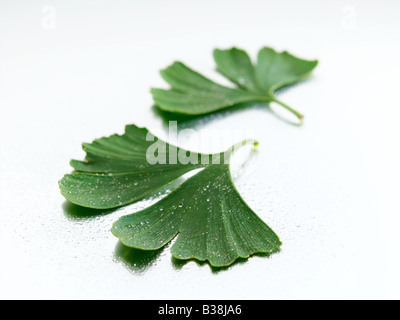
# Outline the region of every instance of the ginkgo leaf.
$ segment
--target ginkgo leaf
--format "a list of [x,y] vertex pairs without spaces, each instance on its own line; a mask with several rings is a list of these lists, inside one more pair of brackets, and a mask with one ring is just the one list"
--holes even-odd
[[[62,194],[71,202],[79,205],[96,209],[105,209],[118,207],[137,201],[191,171],[201,169],[156,204],[140,212],[123,217],[113,225],[112,231],[126,246],[143,250],[156,250],[163,247],[176,237],[177,239],[171,250],[174,257],[182,260],[195,259],[208,262],[213,266],[221,267],[230,265],[240,257],[246,258],[257,253],[270,253],[280,247],[281,243],[277,236],[250,208],[241,197],[234,185],[231,177],[229,161],[236,148],[246,144],[257,145],[253,140],[246,141],[223,153],[217,154],[202,154],[188,151],[168,144],[150,134],[148,130],[131,125],[126,127],[125,135],[116,135],[96,140],[92,143],[82,145],[87,154],[86,161],[71,161],[75,172],[64,177],[59,183]],[[148,157],[149,153],[154,155],[159,163],[151,164],[154,159]]]
[[255,66],[246,52],[236,48],[228,50],[214,50],[214,56],[218,71],[236,84],[238,88],[229,88],[218,84],[194,71],[180,62],[176,62],[169,67],[161,71],[162,78],[171,86],[171,90],[152,89],[153,98],[157,105],[164,111],[182,114],[195,115],[210,113],[246,102],[275,102],[296,115],[301,122],[305,118],[302,114],[276,98],[274,94],[278,89],[297,82],[309,75],[319,62],[300,59],[286,52],[279,53],[270,48],[264,48],[259,52],[257,64]]
[[[204,167],[202,158],[209,156],[195,153],[191,154],[198,159],[197,164],[189,163],[184,165],[177,161],[170,162],[170,155],[185,153],[187,151],[166,143],[154,137],[147,129],[128,125],[123,136],[117,135],[99,139],[90,144],[83,144],[83,148],[86,153],[86,161],[71,160],[71,165],[76,171],[67,175],[59,182],[61,192],[68,201],[80,206],[96,209],[107,209],[119,207],[138,201],[172,181],[193,170]],[[147,153],[155,144],[154,140],[158,140],[158,158],[166,164],[150,164],[147,158]]]
[[194,259],[201,261],[208,261],[213,267],[222,267],[230,265],[239,258],[247,258],[256,253],[270,253],[281,246],[281,242],[277,236],[249,207],[241,197],[232,182],[229,165],[210,165],[188,180],[172,193],[154,205],[140,212],[123,217],[113,225],[112,231],[121,241],[125,246],[147,250],[155,250],[163,247],[178,235],[177,240],[170,251],[175,258],[183,260]]

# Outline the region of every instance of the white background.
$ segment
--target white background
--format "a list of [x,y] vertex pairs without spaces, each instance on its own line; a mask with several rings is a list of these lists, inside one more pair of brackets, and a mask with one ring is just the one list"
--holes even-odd
[[[400,151],[399,146],[400,2],[394,0],[378,1],[354,0],[336,1],[220,1],[110,0],[30,1],[0,0],[0,267],[0,298],[7,299],[366,299],[399,298]],[[70,170],[69,159],[85,157],[80,145],[96,138],[122,132],[125,125],[132,123],[150,128],[155,134],[166,137],[166,123],[152,111],[151,87],[165,86],[157,71],[178,59],[216,80],[226,83],[216,72],[211,53],[214,48],[228,48],[232,46],[246,49],[254,59],[260,47],[271,46],[278,50],[287,50],[300,57],[320,60],[320,65],[309,80],[280,94],[279,98],[306,114],[305,126],[300,128],[285,123],[265,109],[255,108],[209,117],[189,125],[202,133],[218,132],[228,137],[236,131],[250,131],[260,143],[259,152],[235,182],[248,203],[277,233],[283,242],[282,251],[268,258],[255,257],[219,272],[214,272],[206,265],[173,263],[168,248],[144,259],[136,252],[121,249],[116,238],[108,231],[114,221],[151,203],[151,199],[107,215],[86,218],[70,215],[71,208],[59,193],[57,181]]]

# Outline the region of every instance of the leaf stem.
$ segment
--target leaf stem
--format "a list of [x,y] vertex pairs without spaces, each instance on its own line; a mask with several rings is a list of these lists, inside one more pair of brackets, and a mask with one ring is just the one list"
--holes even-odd
[[276,103],[283,107],[295,115],[300,121],[299,126],[303,125],[304,121],[304,115],[299,112],[296,110],[292,108],[283,102],[275,98],[272,98],[271,101]]
[[233,153],[234,153],[244,146],[249,145],[253,145],[256,150],[257,146],[258,148],[259,142],[253,139],[248,139],[236,144],[225,152],[229,159],[231,157]]

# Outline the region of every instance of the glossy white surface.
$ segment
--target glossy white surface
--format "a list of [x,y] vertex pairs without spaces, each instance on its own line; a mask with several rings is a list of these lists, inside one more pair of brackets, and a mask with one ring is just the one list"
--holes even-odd
[[[400,5],[398,1],[200,1],[81,1],[24,1],[0,0],[0,194],[1,200],[0,211],[0,298],[82,299],[296,299],[399,298],[399,217],[400,169],[399,130],[400,108],[398,94],[400,67]],[[165,123],[152,110],[150,87],[165,86],[157,72],[175,60],[180,60],[216,80],[227,82],[215,72],[211,54],[213,47],[227,48],[234,45],[246,49],[253,56],[264,45],[291,52],[301,57],[320,60],[320,66],[309,80],[280,94],[280,98],[306,114],[305,127],[299,128],[279,120],[267,110],[254,108],[207,118],[191,124],[201,133],[218,132],[223,139],[239,130],[250,132],[260,143],[259,152],[236,180],[240,192],[251,207],[277,232],[284,244],[280,253],[267,258],[255,257],[221,272],[214,272],[206,265],[172,263],[168,249],[136,259],[138,253],[122,249],[109,230],[115,220],[149,204],[149,200],[104,216],[84,218],[68,214],[71,208],[59,193],[57,181],[71,170],[68,163],[71,158],[83,158],[81,143],[122,131],[125,125],[131,123],[147,127],[160,136],[166,137]]]

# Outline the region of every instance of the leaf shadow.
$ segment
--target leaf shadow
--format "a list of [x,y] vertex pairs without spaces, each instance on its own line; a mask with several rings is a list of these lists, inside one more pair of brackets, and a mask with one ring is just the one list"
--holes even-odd
[[183,269],[184,266],[193,261],[198,267],[204,267],[208,266],[213,274],[217,275],[225,271],[228,271],[237,266],[242,265],[248,262],[248,260],[254,257],[263,258],[270,258],[272,255],[281,252],[280,248],[278,248],[269,253],[257,253],[252,255],[248,258],[238,258],[234,263],[229,266],[223,267],[217,267],[210,265],[208,261],[200,261],[195,259],[185,260],[181,260],[174,257],[171,258],[171,263],[174,269],[179,271]]
[[155,263],[160,256],[164,248],[158,250],[146,251],[128,247],[123,244],[119,241],[115,247],[114,256],[117,262],[122,262],[123,265],[131,272],[138,275],[142,275],[152,268],[151,267],[155,265]]
[[205,125],[213,121],[220,120],[229,116],[233,114],[236,114],[245,110],[266,110],[280,120],[290,125],[295,126],[301,126],[301,124],[292,120],[291,120],[272,108],[268,102],[250,102],[246,103],[242,103],[225,109],[202,115],[187,115],[171,113],[160,109],[157,105],[153,105],[152,109],[155,114],[162,119],[163,125],[168,128],[170,122],[177,122],[178,130],[180,131],[186,129],[194,129]]
[[164,126],[168,127],[170,122],[177,122],[178,130],[190,129],[194,129],[203,126],[208,123],[214,121],[222,119],[232,114],[248,109],[264,109],[264,107],[259,104],[261,103],[242,103],[234,106],[210,113],[205,114],[201,115],[187,115],[168,112],[163,110],[157,105],[153,105],[152,110],[154,114],[161,118]]
[[[126,246],[120,241],[117,242],[114,253],[114,257],[117,262],[121,262],[131,273],[138,275],[143,275],[151,269],[156,263],[163,251],[167,249],[168,245],[156,250],[149,250],[149,251],[132,248]],[[274,254],[279,253],[282,249],[278,248],[269,253],[257,253],[247,258],[238,258],[234,263],[229,266],[223,267],[217,267],[213,266],[207,261],[200,261],[196,259],[182,260],[176,258],[172,256],[171,259],[171,265],[175,271],[181,271],[188,263],[194,262],[199,268],[209,267],[212,274],[217,275],[225,271],[228,271],[237,266],[247,263],[249,259],[256,257],[269,259]]]
[[62,205],[62,209],[66,217],[72,220],[87,220],[96,217],[103,216],[107,215],[116,211],[116,209],[110,209],[106,210],[96,209],[87,208],[76,205],[68,201],[64,201]]

